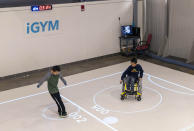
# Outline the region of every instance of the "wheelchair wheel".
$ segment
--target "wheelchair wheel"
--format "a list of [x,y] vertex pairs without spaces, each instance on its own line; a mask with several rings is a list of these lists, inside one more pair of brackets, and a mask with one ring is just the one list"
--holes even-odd
[[120,99],[123,100],[125,99],[125,96],[123,95],[122,94]]
[[139,101],[141,101],[141,96],[138,96],[137,99]]

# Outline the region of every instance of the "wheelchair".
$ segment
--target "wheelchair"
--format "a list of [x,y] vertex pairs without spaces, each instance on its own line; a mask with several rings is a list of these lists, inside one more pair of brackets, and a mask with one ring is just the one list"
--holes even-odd
[[141,95],[142,97],[142,93],[140,93],[141,89],[142,89],[141,84],[142,83],[138,80],[135,82],[133,88],[134,86],[133,90],[131,84],[130,83],[130,87],[127,87],[128,84],[126,83],[130,81],[126,81],[126,79],[125,79],[122,84],[122,89],[121,98],[119,99],[124,100],[128,98],[126,97],[131,95],[136,97],[134,98],[138,101],[141,101],[142,100]]

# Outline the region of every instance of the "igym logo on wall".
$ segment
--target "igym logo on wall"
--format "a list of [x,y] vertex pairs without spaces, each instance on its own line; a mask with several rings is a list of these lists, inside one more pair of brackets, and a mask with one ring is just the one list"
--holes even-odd
[[59,30],[59,20],[54,20],[56,21],[45,21],[43,22],[39,21],[41,22],[37,22],[29,23],[28,21],[27,26],[27,34],[33,33],[46,32],[54,31]]

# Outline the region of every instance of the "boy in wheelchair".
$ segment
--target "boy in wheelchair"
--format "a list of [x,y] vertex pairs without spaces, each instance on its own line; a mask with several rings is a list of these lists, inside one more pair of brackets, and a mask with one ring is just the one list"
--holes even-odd
[[[120,83],[123,83],[123,87],[121,97],[122,101],[124,98],[125,95],[126,97],[126,92],[128,92],[128,94],[132,95],[136,95],[136,97],[141,100],[142,89],[142,85],[141,84],[143,76],[143,72],[144,72],[140,64],[137,64],[137,59],[135,58],[134,57],[131,61],[131,65],[127,68],[123,74],[122,74]],[[126,85],[126,87],[125,87],[125,83]],[[134,89],[137,88],[137,90]],[[124,89],[126,88],[127,88],[128,89]],[[136,94],[135,93],[136,90]]]

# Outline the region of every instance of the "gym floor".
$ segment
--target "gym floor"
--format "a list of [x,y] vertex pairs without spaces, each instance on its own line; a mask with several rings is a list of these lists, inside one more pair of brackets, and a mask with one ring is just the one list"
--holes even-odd
[[36,88],[36,84],[29,85],[0,92],[0,129],[3,131],[19,131],[23,130],[28,131],[40,130],[55,131],[60,131],[65,130],[70,131],[83,131],[88,130],[97,131],[97,130],[106,131],[110,130],[131,131],[190,131],[194,130],[194,115],[193,111],[194,107],[193,101],[194,95],[194,86],[193,82],[194,76],[190,74],[182,72],[165,67],[141,60],[138,61],[144,69],[145,73],[143,81],[143,92],[142,101],[138,101],[134,99],[134,96],[130,96],[127,100],[120,101],[121,85],[119,84],[121,73],[129,66],[130,62],[125,62],[97,69],[71,75],[65,77],[68,83],[68,87],[64,87],[61,82],[59,84],[61,95],[66,107],[69,117],[62,119],[57,116],[57,108],[54,102],[49,95],[47,91],[46,83],[39,89]]

